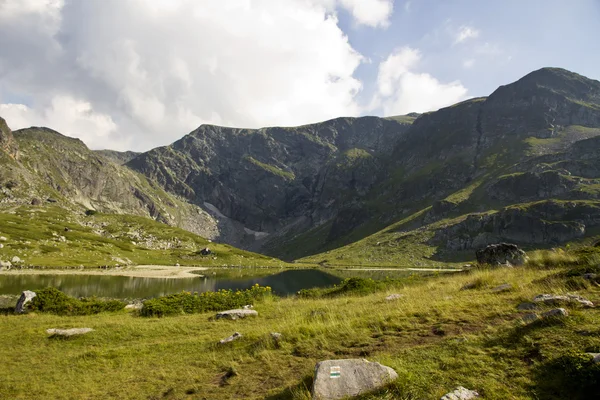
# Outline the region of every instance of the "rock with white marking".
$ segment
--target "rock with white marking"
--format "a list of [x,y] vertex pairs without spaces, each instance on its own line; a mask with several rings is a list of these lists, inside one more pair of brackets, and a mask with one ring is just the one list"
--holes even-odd
[[226,319],[236,320],[250,316],[257,316],[258,312],[254,310],[248,309],[235,309],[233,310],[229,310],[217,313],[216,316],[217,319],[225,318]]
[[562,303],[575,303],[580,305],[584,307],[593,308],[594,304],[590,301],[580,296],[571,294],[563,295],[544,294],[540,294],[533,299],[533,303],[542,303],[552,305],[558,305]]
[[348,397],[353,397],[377,389],[398,378],[397,373],[391,368],[375,362],[370,362],[364,359],[343,359],[341,360],[328,360],[320,362],[316,365],[312,393],[313,399],[318,400],[342,399]]
[[467,389],[461,386],[459,386],[452,392],[446,394],[439,400],[470,400],[475,399],[479,397],[479,393],[475,391]]
[[36,293],[32,291],[23,291],[16,305],[15,309],[15,313],[17,314],[24,313],[26,310],[26,305],[31,302],[34,297],[36,297]]
[[241,338],[242,336],[240,333],[236,332],[234,334],[227,338],[219,341],[219,344],[224,344],[232,342]]
[[56,329],[52,328],[54,329],[47,329],[47,333],[53,336],[57,336],[68,337],[86,334],[93,331],[93,329],[89,328],[83,328],[61,329]]

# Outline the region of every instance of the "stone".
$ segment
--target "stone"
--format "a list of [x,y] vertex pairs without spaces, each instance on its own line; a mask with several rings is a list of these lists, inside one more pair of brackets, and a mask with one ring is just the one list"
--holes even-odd
[[502,284],[492,289],[492,292],[498,293],[503,292],[509,291],[512,289],[512,285],[510,284]]
[[467,389],[461,386],[459,386],[452,392],[446,394],[439,400],[471,400],[479,397],[479,393],[475,391]]
[[537,308],[537,306],[535,303],[529,302],[522,302],[524,303],[520,303],[517,307],[518,310],[533,310]]
[[57,336],[68,337],[86,334],[93,331],[95,329],[87,328],[74,328],[70,329],[47,329],[47,333],[53,336]]
[[26,304],[27,304],[32,301],[33,298],[36,297],[36,293],[32,291],[23,291],[18,301],[17,302],[15,309],[15,313],[19,314],[20,313],[24,313],[26,310]]
[[563,295],[540,294],[533,299],[533,302],[538,303],[542,303],[552,305],[558,305],[562,303],[576,303],[588,308],[593,308],[594,304],[590,301],[580,296],[571,294]]
[[522,316],[522,321],[527,324],[530,323],[537,321],[539,318],[539,316],[535,313],[527,313]]
[[0,236],[0,241],[4,242],[7,241],[7,238],[3,236]]
[[593,280],[594,280],[599,277],[599,275],[595,273],[585,273],[587,274],[583,274],[582,276],[584,279]]
[[244,305],[242,308],[245,310],[252,309],[254,308],[253,305]]
[[282,336],[282,334],[277,332],[274,332],[270,333],[271,338],[272,338],[276,341],[277,341],[281,340]]
[[527,254],[516,245],[508,243],[500,243],[498,244],[491,244],[482,249],[477,250],[476,257],[479,264],[488,264],[494,266],[508,266],[517,265],[515,266],[523,265],[528,259]]
[[597,364],[600,364],[600,353],[586,353],[589,355],[593,357],[593,362]]
[[0,243],[0,249],[4,248],[4,245]]
[[390,301],[398,300],[399,299],[403,297],[403,295],[401,294],[391,294],[385,298],[385,300]]
[[201,255],[206,256],[212,254],[212,252],[208,247],[206,248],[205,248],[200,251]]
[[235,320],[239,318],[244,318],[250,316],[257,316],[258,312],[254,310],[246,309],[235,309],[233,310],[229,310],[217,313],[215,318],[219,319],[223,318],[228,319]]
[[14,256],[11,260],[12,263],[15,264],[21,263],[22,261],[18,256]]
[[330,400],[356,396],[377,389],[398,378],[398,374],[391,368],[375,362],[370,362],[364,359],[343,359],[339,360],[328,360],[317,363],[315,368],[312,392],[313,399],[318,400]]
[[127,304],[124,308],[124,309],[129,310],[140,310],[143,308],[143,304],[141,303],[133,303],[131,304]]
[[556,308],[543,313],[542,316],[544,318],[559,318],[564,317],[569,315],[568,311],[566,309],[562,308]]
[[234,334],[227,338],[219,341],[219,344],[225,344],[239,339],[243,336],[240,333],[236,332]]

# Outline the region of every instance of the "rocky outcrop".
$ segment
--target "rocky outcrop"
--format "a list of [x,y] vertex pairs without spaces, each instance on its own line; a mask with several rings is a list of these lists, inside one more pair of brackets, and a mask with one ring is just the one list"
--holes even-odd
[[[526,253],[515,244],[503,243],[487,245],[485,248],[481,249],[476,252],[476,257],[479,264],[485,264],[494,266],[501,265],[506,265],[510,266],[515,265],[523,265],[527,260]],[[508,285],[508,289],[510,289],[510,285]]]
[[570,294],[564,295],[544,294],[540,294],[533,299],[533,303],[541,303],[551,305],[558,305],[568,303],[577,304],[584,307],[589,308],[593,308],[594,304],[590,301],[580,296]]
[[315,368],[312,392],[313,399],[318,400],[328,400],[341,399],[356,396],[377,389],[398,378],[397,373],[391,368],[375,362],[370,362],[364,359],[343,359],[341,360],[330,360],[319,362]]
[[13,137],[12,133],[5,120],[0,117],[0,150],[5,152],[13,158],[17,156],[17,145]]
[[479,397],[479,393],[475,391],[467,389],[461,386],[459,386],[453,391],[443,396],[440,400],[470,400],[475,399]]

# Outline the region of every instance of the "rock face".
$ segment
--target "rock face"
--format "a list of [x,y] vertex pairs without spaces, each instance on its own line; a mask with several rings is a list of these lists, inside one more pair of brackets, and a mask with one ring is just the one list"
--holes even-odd
[[374,390],[398,378],[397,374],[393,369],[375,362],[370,362],[363,359],[344,359],[342,360],[329,360],[318,363],[315,368],[314,382],[312,391],[313,399],[318,400],[341,399],[354,396]]
[[47,329],[47,331],[46,331],[49,335],[56,336],[68,337],[86,334],[90,332],[94,331],[94,329],[88,328],[83,328],[61,329],[56,329],[52,328],[54,329]]
[[476,253],[477,261],[481,264],[487,264],[495,266],[498,265],[521,265],[525,263],[527,259],[526,253],[514,244],[500,243],[498,244],[489,245],[483,249],[478,250]]
[[471,400],[479,397],[478,392],[471,390],[465,388],[461,386],[459,386],[452,392],[446,394],[439,400]]
[[27,303],[31,302],[34,297],[36,297],[36,293],[32,291],[23,291],[17,303],[15,309],[15,313],[20,314],[18,313],[23,313],[26,311],[26,307]]
[[250,309],[232,309],[234,310],[229,310],[217,313],[216,315],[216,319],[221,319],[221,318],[234,320],[244,318],[250,316],[258,316],[258,312],[254,310]]

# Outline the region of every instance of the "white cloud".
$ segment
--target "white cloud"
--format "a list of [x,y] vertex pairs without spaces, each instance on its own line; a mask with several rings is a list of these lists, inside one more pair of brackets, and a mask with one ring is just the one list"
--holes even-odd
[[12,127],[44,124],[54,129],[81,137],[92,147],[116,147],[123,149],[131,143],[136,151],[169,143],[203,123],[248,127],[301,124],[344,115],[357,115],[362,111],[354,99],[363,85],[352,75],[364,59],[350,45],[335,16],[335,7],[346,7],[360,25],[386,26],[392,11],[392,0],[289,0],[285,2],[262,0],[225,2],[220,0],[100,1],[25,0],[21,2],[0,2],[0,87],[7,92],[34,100],[26,106],[4,105],[1,111]]
[[393,11],[393,0],[339,0],[341,5],[350,11],[358,23],[374,27],[380,26],[385,27],[389,26],[389,19]]
[[388,58],[380,63],[378,77],[378,91],[371,104],[371,108],[382,107],[384,115],[397,115],[412,112],[424,112],[438,109],[455,103],[467,98],[467,89],[458,81],[447,83],[442,83],[429,74],[416,72],[417,68],[422,56],[419,50],[408,47],[404,47],[395,50]]
[[455,38],[454,44],[462,43],[463,42],[469,39],[473,39],[478,37],[480,33],[478,30],[472,27],[463,25],[459,29],[456,33]]

